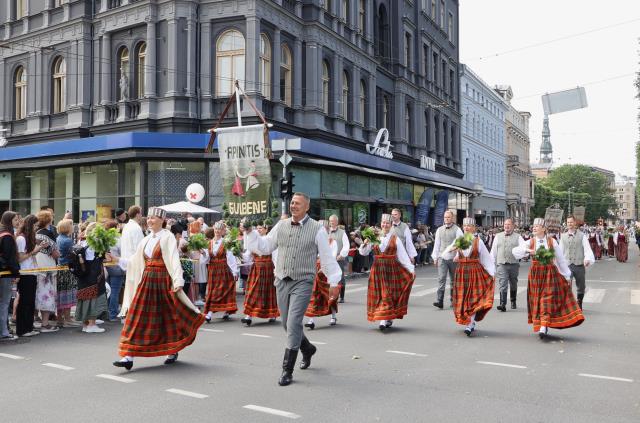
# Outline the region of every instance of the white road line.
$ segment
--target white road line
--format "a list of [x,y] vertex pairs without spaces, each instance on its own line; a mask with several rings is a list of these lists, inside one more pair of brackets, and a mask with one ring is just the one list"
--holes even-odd
[[325,345],[328,343],[324,342],[316,341],[312,340],[308,340],[313,344],[321,345]]
[[107,374],[99,374],[95,376],[97,377],[124,383],[132,383],[136,381],[133,379],[118,376]]
[[521,286],[517,288],[517,295],[521,294],[523,292],[527,291],[527,287],[525,286]]
[[430,288],[428,289],[415,292],[410,293],[410,297],[421,297],[435,293],[438,289],[438,287],[433,287],[435,288]]
[[297,419],[301,417],[301,416],[293,413],[281,410],[249,404],[251,405],[244,405],[243,408],[251,410],[265,413],[275,415],[292,419]]
[[476,361],[476,363],[481,364],[497,366],[513,368],[525,369],[527,368],[526,366],[510,364],[493,362],[481,361]]
[[615,283],[624,284],[630,284],[639,283],[636,281],[630,281],[632,280],[626,281],[619,281],[599,280],[586,280],[587,283],[608,283],[617,284]]
[[583,297],[583,302],[588,303],[602,303],[603,300],[605,295],[606,289],[601,289],[589,288],[586,292],[584,298]]
[[385,351],[388,353],[392,353],[396,354],[413,356],[422,357],[427,357],[427,354],[423,354],[410,352],[400,351],[390,350]]
[[198,329],[201,331],[208,332],[216,333],[220,333],[224,332],[224,330],[214,329],[202,328]]
[[24,359],[24,357],[10,354],[2,353],[0,353],[0,357],[2,357],[15,360],[20,360]]
[[640,305],[640,290],[631,290],[630,299],[631,304],[638,305]]
[[422,287],[425,285],[419,284],[416,284],[412,285],[412,288]]
[[59,364],[51,363],[44,363],[41,365],[48,367],[54,368],[67,371],[72,370],[75,368],[67,366]]
[[176,394],[190,397],[200,399],[208,398],[208,395],[201,394],[184,390],[174,388],[170,388],[165,391],[168,392]]
[[632,383],[634,379],[631,379],[615,377],[591,374],[579,373],[578,376],[593,378],[609,380],[625,382]]
[[366,291],[368,288],[368,286],[364,286],[364,287],[355,288],[351,289],[345,289],[345,294],[349,294],[362,291]]
[[363,285],[360,283],[353,283],[349,282],[346,284],[350,287],[354,287],[361,286]]
[[267,335],[254,334],[248,333],[242,333],[243,336],[257,337],[262,338],[271,338],[271,336]]

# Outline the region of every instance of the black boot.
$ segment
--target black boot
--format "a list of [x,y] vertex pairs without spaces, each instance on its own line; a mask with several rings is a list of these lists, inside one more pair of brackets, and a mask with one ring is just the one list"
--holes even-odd
[[312,356],[316,353],[317,349],[306,337],[303,337],[302,342],[301,340],[300,350],[302,354],[302,358],[299,366],[301,370],[302,369],[306,369],[310,367],[311,361]]
[[583,307],[582,306],[584,295],[585,294],[578,294],[577,297],[578,304],[581,310],[582,310]]
[[500,305],[496,308],[502,312],[506,312],[506,299],[507,295],[506,292],[500,292]]
[[344,303],[345,290],[346,284],[344,283],[342,284],[341,285],[339,299],[339,303]]
[[510,294],[511,302],[511,309],[516,309],[516,302],[517,294],[517,290],[511,290]]
[[283,361],[283,370],[278,382],[279,386],[286,386],[292,383],[292,375],[297,357],[298,353],[298,350],[292,350],[287,348],[285,351]]

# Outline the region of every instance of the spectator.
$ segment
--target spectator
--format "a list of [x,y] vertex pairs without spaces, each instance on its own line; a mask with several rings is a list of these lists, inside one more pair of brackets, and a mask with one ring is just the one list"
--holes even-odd
[[[59,270],[57,276],[57,309],[58,327],[77,327],[79,324],[72,320],[70,315],[71,309],[76,303],[77,277],[69,270]],[[64,266],[69,265],[69,256],[73,247],[73,241],[71,237],[73,230],[73,222],[68,219],[62,219],[57,226],[58,237],[56,241],[60,256],[58,261],[59,265]]]
[[89,247],[87,243],[86,238],[97,225],[94,221],[87,226],[83,239],[80,244],[84,249],[84,258],[86,269],[86,273],[78,279],[77,303],[75,317],[77,321],[83,322],[82,332],[91,333],[100,333],[106,330],[96,325],[96,320],[107,311],[107,302],[105,292],[105,286],[103,266],[103,258],[96,255],[94,250]]
[[[108,315],[109,321],[115,322],[119,321],[118,317],[120,302],[120,292],[124,282],[125,273],[120,266],[106,266],[106,270],[108,275],[108,280],[110,288],[110,294],[108,300]],[[115,258],[119,258],[122,256],[121,249],[122,238],[118,238],[115,246],[110,249],[111,256]],[[116,220],[110,220],[104,223],[105,229],[117,228],[119,224]]]
[[17,339],[17,336],[11,335],[8,329],[9,306],[11,298],[13,285],[17,283],[20,274],[19,272],[20,268],[17,257],[17,247],[14,235],[14,227],[19,223],[19,217],[15,212],[9,211],[5,211],[0,219],[0,273],[4,272],[8,272],[8,274],[0,276],[0,341],[11,341]]
[[[54,216],[55,216],[54,209],[50,206],[46,205],[41,207],[40,211],[46,211],[50,213],[51,215],[51,222],[47,225],[46,229],[48,229],[54,241],[57,239],[58,234],[55,225],[53,224]],[[38,214],[35,215],[38,216]]]
[[125,210],[121,208],[117,208],[119,209],[116,209],[115,214],[116,226],[120,229],[128,222],[129,218]]
[[[39,273],[37,277],[36,302],[36,308],[40,313],[42,322],[40,333],[56,332],[59,328],[50,324],[49,319],[50,315],[56,312],[57,288],[57,271],[53,270]],[[48,210],[42,210],[37,213],[38,225],[38,229],[36,233],[36,240],[42,247],[36,256],[37,268],[55,268],[60,254],[56,243],[57,233],[55,234],[50,230],[53,218],[52,213]]]
[[[18,288],[19,300],[16,313],[16,334],[20,337],[31,337],[39,334],[34,328],[35,301],[37,285],[37,278],[35,274],[21,274],[18,283]],[[35,256],[44,246],[36,243],[36,236],[35,232],[38,219],[33,215],[28,215],[24,219],[17,234],[16,241],[20,270],[31,270],[37,267]]]

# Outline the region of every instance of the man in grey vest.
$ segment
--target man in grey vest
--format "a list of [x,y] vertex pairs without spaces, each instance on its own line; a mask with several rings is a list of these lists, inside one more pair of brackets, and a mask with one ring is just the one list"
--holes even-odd
[[350,245],[348,236],[344,230],[338,227],[339,221],[338,216],[334,214],[329,217],[329,238],[334,240],[337,244],[338,254],[336,258],[341,269],[342,273],[339,303],[344,303],[345,285],[345,272]]
[[450,283],[450,295],[454,275],[456,267],[456,263],[452,260],[441,259],[441,255],[448,246],[458,237],[463,236],[463,232],[457,225],[453,224],[453,213],[449,210],[444,213],[444,225],[437,229],[435,237],[433,252],[431,256],[434,262],[434,266],[438,267],[438,281],[439,285],[437,293],[437,301],[433,303],[434,306],[441,309],[443,308],[444,296],[446,285],[447,273],[449,273]]
[[392,221],[392,231],[401,241],[405,247],[405,249],[412,263],[415,264],[415,259],[417,255],[417,252],[413,243],[411,232],[408,225],[401,221],[402,216],[402,212],[398,209],[394,208],[391,213]]
[[561,235],[560,243],[566,260],[571,271],[571,276],[576,282],[578,303],[581,309],[585,291],[585,280],[586,276],[585,268],[595,262],[595,258],[589,244],[588,239],[583,232],[577,229],[577,224],[573,215],[569,215],[566,221],[568,230]]
[[495,235],[491,249],[491,254],[497,265],[496,277],[499,283],[500,301],[500,305],[496,308],[502,312],[506,312],[507,292],[507,287],[510,288],[511,309],[516,309],[517,285],[520,265],[518,259],[515,258],[512,253],[513,248],[525,243],[524,239],[518,234],[514,232],[514,227],[513,220],[509,218],[504,221],[504,231]]
[[252,252],[262,255],[271,254],[274,250],[278,250],[275,268],[275,282],[278,305],[284,328],[287,334],[287,346],[284,354],[282,374],[278,382],[282,387],[292,383],[292,375],[299,349],[302,353],[301,369],[309,368],[316,347],[303,335],[303,322],[304,314],[309,304],[316,272],[316,261],[319,257],[322,271],[326,276],[331,287],[337,286],[341,278],[341,270],[331,250],[327,233],[320,223],[308,216],[310,200],[305,193],[294,193],[290,205],[291,218],[280,220],[266,236],[260,236],[249,228],[243,227],[245,248]]

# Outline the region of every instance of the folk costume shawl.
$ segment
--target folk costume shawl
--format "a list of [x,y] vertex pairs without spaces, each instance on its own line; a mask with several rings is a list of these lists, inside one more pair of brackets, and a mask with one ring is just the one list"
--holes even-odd
[[[120,265],[126,272],[126,282],[125,289],[121,311],[119,315],[121,318],[125,316],[141,281],[143,273],[145,269],[144,249],[154,234],[149,234],[140,242],[134,255],[128,261],[121,259]],[[172,280],[172,288],[183,287],[184,285],[183,273],[176,241],[175,237],[170,231],[163,229],[154,235],[160,238],[158,242],[162,252],[162,257],[168,272]],[[181,290],[177,294],[180,301],[197,313],[201,312],[193,305],[185,293]]]

